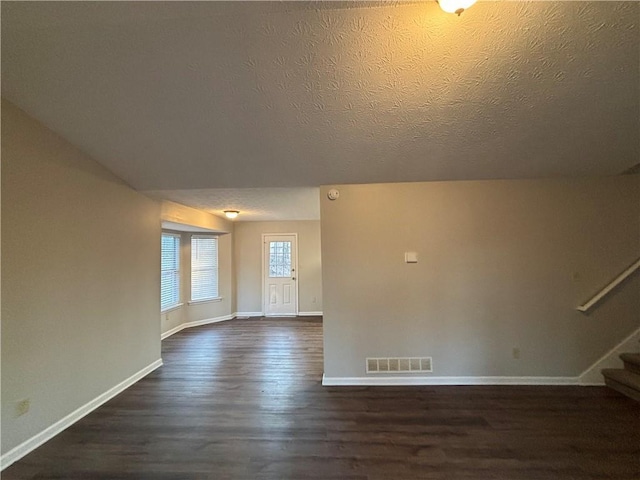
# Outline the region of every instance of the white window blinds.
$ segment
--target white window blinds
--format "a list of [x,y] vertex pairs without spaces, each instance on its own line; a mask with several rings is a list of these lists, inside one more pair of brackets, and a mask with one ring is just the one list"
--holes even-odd
[[194,235],[191,240],[191,301],[199,301],[218,298],[218,237]]
[[180,235],[162,233],[161,245],[161,310],[163,311],[177,305],[180,300]]

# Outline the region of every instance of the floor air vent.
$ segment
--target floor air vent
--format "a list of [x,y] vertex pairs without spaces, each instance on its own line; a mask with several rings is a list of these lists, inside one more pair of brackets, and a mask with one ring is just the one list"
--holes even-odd
[[366,358],[366,373],[403,373],[426,372],[432,372],[432,357],[413,357],[409,358],[405,357],[399,358]]

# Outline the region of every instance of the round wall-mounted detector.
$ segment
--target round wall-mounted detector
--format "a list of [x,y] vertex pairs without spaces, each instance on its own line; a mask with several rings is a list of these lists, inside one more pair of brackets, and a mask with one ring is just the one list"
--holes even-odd
[[335,200],[339,198],[339,191],[336,189],[332,189],[328,192],[327,196],[329,200]]

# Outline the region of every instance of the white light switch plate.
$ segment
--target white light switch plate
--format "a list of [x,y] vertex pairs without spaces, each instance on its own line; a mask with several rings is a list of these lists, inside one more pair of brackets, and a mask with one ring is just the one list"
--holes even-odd
[[405,252],[405,263],[417,263],[418,261],[418,257],[417,252]]

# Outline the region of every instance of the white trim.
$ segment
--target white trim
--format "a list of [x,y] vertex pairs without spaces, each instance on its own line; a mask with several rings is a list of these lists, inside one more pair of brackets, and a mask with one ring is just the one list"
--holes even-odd
[[579,375],[579,384],[586,386],[597,386],[605,385],[604,378],[600,371],[605,368],[622,368],[623,364],[619,358],[619,354],[626,352],[640,351],[637,341],[640,341],[640,328],[638,328],[618,344],[610,350]]
[[67,415],[42,431],[9,451],[0,457],[0,470],[3,470],[66,429],[117,395],[150,373],[163,365],[162,359],[158,359],[123,381],[108,390],[84,405]]
[[169,313],[170,312],[174,310],[176,310],[184,306],[184,303],[180,303],[170,306],[163,310],[161,310],[161,314]]
[[168,337],[184,329],[184,324],[181,324],[169,330],[168,331],[161,334],[161,340],[163,340]]
[[238,312],[234,313],[235,318],[240,317],[260,317],[264,316],[264,312]]
[[265,294],[265,283],[266,261],[265,249],[266,241],[266,237],[271,236],[295,236],[295,280],[296,298],[295,313],[287,315],[266,315],[269,316],[297,316],[299,311],[299,270],[298,266],[299,262],[299,250],[298,233],[262,233],[262,272],[261,276],[262,292],[262,305],[263,311],[267,312],[266,304],[267,300]]
[[221,302],[223,299],[223,297],[213,297],[215,298],[211,298],[199,300],[192,300],[188,302],[189,306],[207,303]]
[[[208,324],[216,323],[229,320],[240,319],[240,317],[262,317],[264,316],[263,312],[235,312],[235,313],[228,315],[206,319],[184,323],[173,328],[161,334],[161,341],[185,329]],[[304,312],[297,315],[299,316],[321,316],[323,312]],[[295,315],[275,315],[272,317],[295,317]]]
[[186,322],[168,331],[161,334],[161,341],[176,333],[184,329],[189,328],[230,320],[234,319],[237,316],[234,314],[228,315],[199,320],[190,322]]
[[305,316],[322,316],[324,312],[320,311],[310,311],[308,312],[300,312],[299,311],[298,316],[304,317]]
[[640,266],[640,257],[631,265],[624,271],[613,280],[599,292],[595,295],[587,302],[582,305],[577,307],[577,311],[586,312],[590,309],[596,304],[618,285],[635,272]]
[[220,235],[213,233],[199,233],[195,232],[190,235],[190,238],[215,238],[215,239],[219,238]]
[[578,377],[503,377],[499,376],[455,377],[415,376],[381,377],[328,377],[323,374],[322,383],[323,386],[409,386],[432,385],[579,385]]
[[231,320],[236,317],[230,314],[228,315],[205,319],[189,322],[184,323],[184,328],[190,328],[224,321]]

